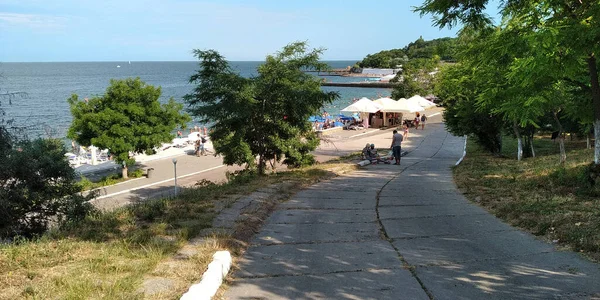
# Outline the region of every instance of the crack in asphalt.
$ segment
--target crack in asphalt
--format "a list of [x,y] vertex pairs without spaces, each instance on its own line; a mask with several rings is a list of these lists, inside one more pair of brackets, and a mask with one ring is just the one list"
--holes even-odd
[[369,272],[387,270],[400,270],[406,268],[401,266],[401,267],[376,268],[367,268],[363,269],[345,270],[325,272],[304,273],[282,274],[260,275],[240,276],[237,278],[252,279],[272,278],[285,277],[292,277],[309,276],[324,275],[339,274],[350,273]]
[[492,257],[480,258],[482,259],[459,260],[451,262],[434,263],[422,264],[417,264],[413,266],[418,267],[434,267],[453,266],[459,264],[466,263],[470,263],[485,262],[490,261],[503,260],[517,258],[521,258],[540,255],[541,254],[553,253],[558,251],[553,250],[544,251],[517,255],[511,255]]
[[487,215],[487,213],[474,213],[472,214],[447,214],[433,215],[425,216],[405,217],[395,217],[383,218],[379,218],[379,220],[397,220],[418,219],[425,219],[443,217],[447,217],[472,216]]
[[[463,234],[459,235],[453,234],[441,234],[437,235],[436,234],[432,235],[424,235],[405,237],[399,237],[391,238],[392,241],[407,240],[434,238],[455,237],[457,238],[464,237],[468,237],[472,235],[468,234]],[[517,229],[500,229],[502,230],[497,230],[481,231],[477,233],[496,233],[509,232],[520,231]]]
[[[416,272],[416,266],[409,264],[407,260],[403,256],[400,251],[393,243],[387,232],[380,216],[379,205],[380,199],[380,195],[384,188],[392,181],[397,178],[409,168],[415,166],[436,156],[440,151],[444,145],[446,141],[449,134],[446,132],[444,139],[437,150],[434,154],[427,158],[423,158],[418,161],[411,164],[401,169],[399,173],[386,182],[377,193],[376,200],[376,213],[381,232],[385,238],[393,248],[396,252],[404,267],[409,270],[411,274],[416,280],[419,284],[427,296],[432,300],[435,299],[433,295],[427,288]],[[425,137],[418,146],[414,148],[411,152],[413,152],[419,148],[428,137]]]
[[268,246],[291,245],[304,245],[323,244],[346,243],[355,243],[368,242],[379,241],[382,239],[378,238],[373,238],[369,239],[349,240],[344,240],[322,241],[312,241],[290,242],[283,242],[261,243],[254,243],[250,245],[250,247],[255,246]]

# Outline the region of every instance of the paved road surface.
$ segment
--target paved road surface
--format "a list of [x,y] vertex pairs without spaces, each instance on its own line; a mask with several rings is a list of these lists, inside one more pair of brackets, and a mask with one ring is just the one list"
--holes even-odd
[[462,154],[464,139],[448,135],[441,124],[428,124],[429,128],[412,140],[412,152],[402,159],[402,165],[373,165],[354,173],[317,184],[299,193],[278,208],[255,238],[240,263],[240,269],[234,273],[235,281],[226,293],[227,299],[444,299],[589,299],[600,292],[600,270],[598,265],[585,260],[573,253],[556,251],[553,247],[503,223],[477,206],[468,202],[457,190],[452,180],[451,167]]
[[[101,188],[97,199],[91,201],[95,206],[102,209],[110,209],[128,204],[135,201],[174,195],[174,170],[172,160],[174,158],[178,160],[177,164],[178,186],[190,186],[203,179],[219,182],[226,180],[225,171],[234,171],[242,168],[236,166],[232,167],[223,166],[221,157],[208,156],[198,157],[191,155],[179,155],[174,157],[149,161],[141,165],[142,169],[154,168],[153,177],[133,179],[120,184]],[[314,153],[318,161],[322,162],[361,150],[367,142],[374,143],[378,147],[387,148],[391,142],[392,129],[384,130],[370,130],[364,131],[345,131],[335,132],[327,138],[327,142],[323,142]],[[427,130],[412,130],[410,139],[405,144],[406,149],[414,147]],[[440,108],[436,108],[428,111],[430,123],[437,123],[441,122]]]

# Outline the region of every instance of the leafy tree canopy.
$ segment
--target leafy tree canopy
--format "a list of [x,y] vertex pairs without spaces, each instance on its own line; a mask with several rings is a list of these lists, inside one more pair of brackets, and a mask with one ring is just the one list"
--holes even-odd
[[68,137],[85,146],[93,145],[102,148],[108,149],[114,156],[117,163],[125,162],[129,165],[133,163],[128,152],[151,154],[162,142],[169,142],[173,137],[172,132],[179,126],[184,127],[190,120],[190,116],[181,113],[182,105],[178,103],[172,98],[165,104],[161,104],[158,100],[161,94],[161,87],[156,88],[143,82],[139,78],[121,80],[112,79],[104,95],[81,101],[78,96],[74,94],[68,99],[73,117],[73,121],[68,132]]
[[[600,94],[599,63],[596,56],[600,49],[600,25],[599,21],[600,5],[599,1],[561,1],[545,0],[535,1],[507,0],[500,3],[499,7],[503,16],[503,22],[497,29],[512,36],[517,35],[529,40],[533,50],[531,57],[521,57],[520,49],[513,49],[509,56],[515,57],[515,62],[505,62],[503,66],[509,68],[507,78],[520,83],[516,86],[540,86],[540,78],[546,79],[541,86],[546,87],[553,87],[553,91],[541,97],[524,98],[521,102],[513,101],[505,112],[513,114],[509,118],[520,119],[522,123],[533,123],[533,119],[517,110],[521,104],[538,109],[547,101],[556,111],[572,106],[561,99],[568,93],[571,97],[589,92],[590,97],[580,102],[588,102],[586,111],[593,111],[593,121],[595,140],[594,163],[600,166]],[[490,0],[460,0],[456,1],[438,0],[426,0],[415,10],[423,14],[434,14],[434,25],[442,27],[452,27],[459,23],[464,25],[463,31],[484,28],[491,24],[491,19],[485,13],[486,6],[490,4]],[[587,74],[587,80],[583,80],[582,74]],[[589,117],[583,117],[580,122],[584,122]],[[560,124],[558,116],[555,120]],[[586,110],[577,109],[582,113]],[[560,68],[551,68],[556,65]],[[566,114],[572,113],[566,110]]]
[[445,61],[454,61],[455,57],[456,39],[447,37],[426,41],[420,38],[401,49],[394,49],[381,51],[377,53],[367,55],[358,65],[364,68],[370,67],[375,68],[396,68],[407,63],[409,61],[413,59],[429,59],[437,57]]
[[324,71],[328,69],[327,65],[318,61],[324,49],[314,49],[309,51],[306,42],[295,42],[284,47],[280,52],[266,57],[265,63],[258,67],[258,76],[251,78],[244,78],[232,70],[224,57],[214,50],[203,51],[194,49],[195,56],[200,60],[200,70],[190,78],[190,82],[198,84],[193,93],[184,97],[192,114],[207,122],[214,122],[211,135],[216,153],[222,154],[226,165],[244,164],[249,168],[258,167],[259,173],[264,173],[267,162],[272,160],[276,162],[285,157],[284,163],[294,166],[304,165],[315,161],[309,151],[314,150],[319,142],[308,120],[309,116],[318,112],[325,105],[340,96],[335,92],[323,92],[320,87],[320,80],[303,71],[308,70]]

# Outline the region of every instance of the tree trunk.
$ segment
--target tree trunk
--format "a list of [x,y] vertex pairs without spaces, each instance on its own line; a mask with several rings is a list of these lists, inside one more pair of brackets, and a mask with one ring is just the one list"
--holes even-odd
[[522,160],[523,152],[523,144],[521,136],[516,122],[517,121],[513,122],[513,129],[518,142],[517,157],[519,162],[520,161]]
[[530,157],[534,157],[533,144],[533,133],[528,133],[524,136],[522,136],[523,146],[522,144],[523,157],[525,158]]
[[600,85],[598,77],[598,72],[596,63],[596,59],[594,53],[590,53],[587,59],[588,64],[588,68],[591,82],[591,89],[593,102],[594,120],[594,135],[595,141],[594,162],[596,165],[600,165]]
[[590,149],[591,147],[590,134],[588,133],[586,137],[586,149]]
[[264,175],[265,174],[265,170],[266,162],[264,161],[264,157],[261,153],[259,156],[258,168],[258,172],[260,175]]
[[559,136],[559,140],[560,156],[560,164],[563,165],[566,161],[566,156],[564,140],[565,140],[563,136]]
[[595,141],[594,146],[595,144],[594,153],[594,162],[596,165],[600,165],[600,119],[596,119],[594,122],[594,137]]
[[564,143],[565,137],[564,139],[563,128],[559,118],[558,117],[558,113],[557,111],[553,111],[553,116],[558,128],[559,134],[558,132],[559,145],[560,153],[559,160],[560,164],[564,164],[566,161],[566,155]]
[[127,179],[128,177],[128,168],[125,164],[125,166],[123,166],[122,171],[122,177],[123,179]]

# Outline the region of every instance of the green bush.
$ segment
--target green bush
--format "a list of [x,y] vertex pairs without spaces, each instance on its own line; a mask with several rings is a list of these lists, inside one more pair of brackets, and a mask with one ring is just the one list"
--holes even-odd
[[96,186],[96,184],[87,178],[83,176],[81,176],[81,178],[78,183],[77,183],[80,188],[85,191],[88,190],[94,189]]
[[44,233],[52,225],[60,226],[69,223],[75,222],[85,217],[93,207],[87,202],[93,195],[85,197],[80,194],[81,186],[77,184],[75,172],[69,165],[64,155],[65,151],[62,142],[58,140],[40,139],[16,143],[0,134],[0,138],[7,146],[0,151],[0,237],[24,236],[29,237]]
[[143,176],[143,170],[141,169],[135,169],[137,170],[130,171],[128,174],[129,177],[135,178],[139,178]]

